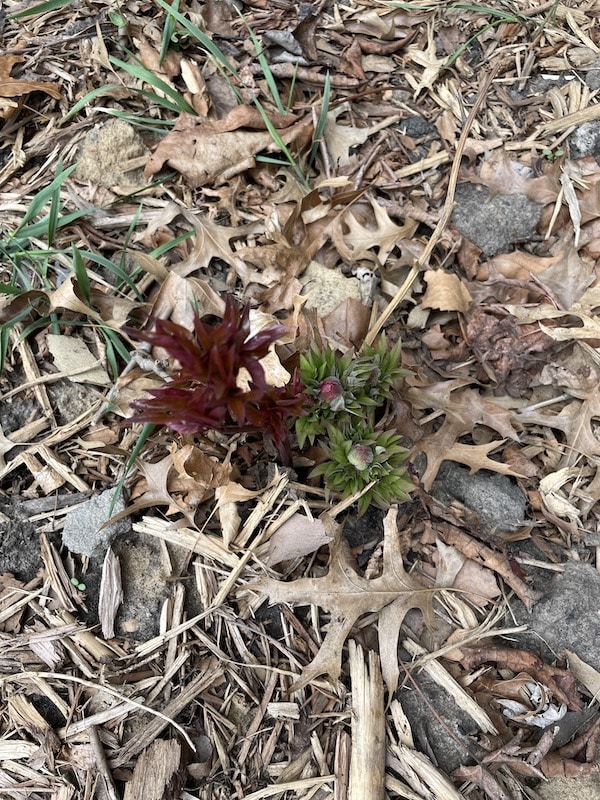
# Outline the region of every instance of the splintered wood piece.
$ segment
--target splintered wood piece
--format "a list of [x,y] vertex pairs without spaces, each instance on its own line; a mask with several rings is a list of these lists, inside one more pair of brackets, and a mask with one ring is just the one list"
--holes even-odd
[[349,660],[352,691],[352,746],[350,772],[349,800],[383,800],[385,793],[385,777],[386,743],[383,683],[379,658],[372,650],[368,654],[368,668],[364,659],[362,647],[353,640],[349,640]]
[[140,755],[133,772],[133,779],[125,786],[124,800],[136,800],[140,798],[147,800],[174,800],[178,798],[185,782],[185,765],[182,761],[181,745],[175,739],[167,740],[157,739]]
[[98,606],[98,612],[104,638],[111,639],[115,636],[114,625],[118,609],[123,600],[123,592],[121,578],[121,570],[120,561],[110,546],[107,551],[103,564]]

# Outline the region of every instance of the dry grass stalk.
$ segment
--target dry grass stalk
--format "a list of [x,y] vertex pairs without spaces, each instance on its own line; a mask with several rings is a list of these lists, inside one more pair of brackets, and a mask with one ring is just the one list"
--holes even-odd
[[410,800],[421,800],[425,797],[433,797],[437,800],[463,800],[462,796],[452,785],[448,778],[437,769],[425,755],[415,750],[410,725],[399,701],[394,699],[390,704],[389,711],[390,717],[393,721],[396,734],[389,737],[389,744],[387,761],[388,765],[404,779],[410,788],[405,788],[401,782],[397,789]]
[[[497,733],[497,729],[487,714],[479,705],[460,685],[437,660],[427,660],[423,667],[424,671],[450,695],[461,709],[467,712],[482,731],[493,734]],[[404,639],[402,645],[412,656],[419,657],[425,654],[426,650],[417,643],[411,639]]]

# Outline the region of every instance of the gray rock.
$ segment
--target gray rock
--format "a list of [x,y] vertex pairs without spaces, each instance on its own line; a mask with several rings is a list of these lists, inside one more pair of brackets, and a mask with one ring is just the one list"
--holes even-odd
[[[414,671],[411,679],[396,694],[410,723],[413,736],[417,749],[426,754],[442,771],[449,773],[461,766],[477,764],[486,753],[475,741],[475,736],[479,731],[477,725],[467,713],[459,707],[450,694],[424,672]],[[405,660],[411,661],[408,655]]]
[[600,776],[596,774],[584,777],[580,777],[576,778],[570,777],[551,778],[536,788],[537,793],[545,800],[573,800],[574,797],[578,800],[598,800],[600,797]]
[[588,71],[585,76],[585,82],[590,90],[594,90],[600,88],[600,59],[596,59]]
[[107,549],[117,535],[127,532],[131,528],[128,519],[120,520],[102,528],[111,516],[124,509],[124,503],[121,497],[117,499],[114,510],[109,510],[115,489],[111,489],[93,497],[81,505],[70,510],[66,516],[62,535],[63,543],[71,552],[88,556],[103,557]]
[[429,137],[439,137],[437,130],[431,123],[422,116],[418,115],[414,115],[407,118],[399,123],[399,128],[400,132],[414,138]]
[[473,474],[466,467],[450,461],[445,461],[440,468],[431,490],[432,495],[446,505],[451,505],[453,501],[458,500],[477,515],[484,527],[495,532],[514,531],[525,524],[526,512],[526,498],[514,480],[507,476],[486,470],[481,470]]
[[542,598],[534,607],[530,614],[518,603],[510,603],[518,624],[528,624],[529,631],[516,636],[518,646],[531,649],[550,662],[563,655],[565,650],[570,650],[596,669],[600,671],[600,573],[589,564],[576,561],[566,562],[564,573],[558,574],[550,583]]
[[569,140],[571,157],[574,159],[582,158],[586,156],[593,156],[599,164],[600,162],[600,121],[589,121],[578,127],[571,136]]
[[462,183],[457,186],[455,197],[456,205],[452,215],[452,225],[480,248],[485,256],[491,257],[498,254],[512,251],[515,243],[530,241],[535,234],[540,219],[542,206],[521,194],[496,195],[492,198],[487,188],[470,183]]

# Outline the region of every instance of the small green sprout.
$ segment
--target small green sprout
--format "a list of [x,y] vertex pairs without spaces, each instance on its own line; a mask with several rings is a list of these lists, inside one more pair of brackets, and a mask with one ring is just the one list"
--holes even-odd
[[87,587],[85,583],[81,582],[77,577],[72,577],[70,581],[72,585],[80,591],[85,591]]
[[369,484],[374,483],[358,500],[359,513],[363,515],[371,503],[384,508],[400,500],[407,500],[413,484],[404,467],[404,463],[408,455],[408,450],[400,445],[401,436],[390,432],[378,432],[370,429],[368,425],[360,425],[353,429],[345,432],[330,426],[328,432],[329,443],[323,446],[329,457],[327,461],[319,465],[311,472],[311,476],[323,476],[326,486],[330,490],[340,492],[344,498],[363,491]]
[[548,161],[552,162],[561,157],[565,155],[565,151],[563,149],[559,149],[553,150],[547,147],[542,149],[542,153],[543,157],[547,159]]

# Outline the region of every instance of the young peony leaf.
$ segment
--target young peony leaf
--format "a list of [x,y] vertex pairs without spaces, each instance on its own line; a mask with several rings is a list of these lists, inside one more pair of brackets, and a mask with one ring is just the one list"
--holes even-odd
[[[239,307],[228,295],[223,319],[214,325],[195,317],[192,331],[167,320],[155,320],[155,331],[124,330],[133,337],[163,348],[177,364],[172,381],[150,392],[151,397],[134,401],[131,405],[137,413],[133,418],[133,422],[151,422],[168,426],[181,433],[191,434],[209,430],[216,430],[226,434],[244,432],[257,432],[272,438],[284,462],[291,463],[291,451],[288,439],[288,422],[302,413],[305,402],[302,385],[297,376],[285,387],[271,387],[267,383],[261,360],[267,355],[271,346],[282,334],[284,327],[276,324],[250,336],[249,306]],[[238,379],[242,370],[249,376],[249,389],[239,388]]]

